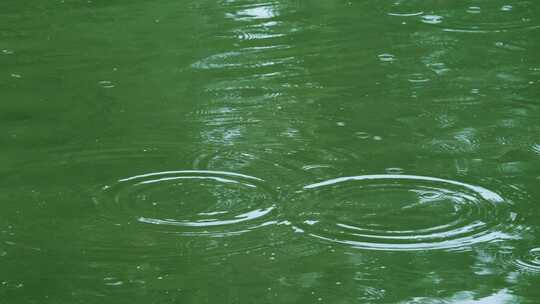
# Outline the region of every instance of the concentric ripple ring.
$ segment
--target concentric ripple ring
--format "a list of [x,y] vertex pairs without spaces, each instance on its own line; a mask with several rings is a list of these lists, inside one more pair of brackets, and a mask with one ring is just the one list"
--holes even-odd
[[528,252],[528,253],[521,258],[514,261],[515,264],[522,270],[527,272],[540,273],[540,247],[532,249]]
[[509,211],[510,204],[498,194],[482,187],[445,179],[423,176],[383,174],[342,177],[307,185],[291,203],[288,209],[295,230],[324,241],[342,244],[362,249],[397,251],[432,250],[437,249],[460,250],[466,249],[475,244],[512,238],[504,229],[505,222],[513,220]]
[[267,225],[272,222],[268,218],[275,208],[274,193],[264,184],[264,180],[243,174],[219,171],[195,170],[180,170],[143,174],[121,179],[111,186],[104,186],[102,199],[98,201],[99,205],[106,207],[105,216],[116,221],[122,221],[130,223],[134,221],[156,228],[160,231],[190,236],[206,235],[211,236],[223,236],[243,233],[258,227]]

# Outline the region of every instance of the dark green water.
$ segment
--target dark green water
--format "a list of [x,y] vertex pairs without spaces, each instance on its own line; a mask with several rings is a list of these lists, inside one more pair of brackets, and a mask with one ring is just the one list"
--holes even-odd
[[540,3],[534,0],[450,1],[250,1],[2,0],[0,10],[0,303],[432,303],[540,303]]

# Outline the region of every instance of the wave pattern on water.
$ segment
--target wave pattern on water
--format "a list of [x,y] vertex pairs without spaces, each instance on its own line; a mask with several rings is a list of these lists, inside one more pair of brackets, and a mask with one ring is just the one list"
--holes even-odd
[[508,202],[496,193],[484,188],[455,181],[430,177],[406,175],[363,175],[337,178],[305,186],[299,197],[292,202],[289,213],[296,228],[315,238],[330,242],[343,244],[362,249],[398,251],[430,250],[435,249],[464,250],[475,244],[513,238],[510,233],[505,232],[504,224],[512,220]]
[[275,207],[274,194],[264,185],[264,181],[258,178],[236,173],[216,171],[190,170],[150,173],[121,179],[113,185],[104,187],[102,197],[97,203],[103,207],[104,216],[113,221],[132,221],[155,226],[159,231],[188,236],[216,236],[237,235],[265,225],[271,224],[270,217]]

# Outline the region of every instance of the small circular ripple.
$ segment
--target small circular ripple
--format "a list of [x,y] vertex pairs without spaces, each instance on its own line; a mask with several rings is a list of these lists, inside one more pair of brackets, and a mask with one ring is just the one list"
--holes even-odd
[[154,227],[161,231],[175,233],[188,236],[222,236],[239,234],[270,223],[266,221],[275,208],[274,201],[274,194],[264,186],[264,181],[255,177],[236,173],[216,171],[192,170],[149,173],[121,179],[113,185],[104,187],[103,196],[97,203],[105,208],[104,212],[106,216],[115,220],[135,221]]
[[525,271],[537,273],[540,273],[540,246],[539,248],[535,248],[531,250],[525,255],[521,258],[514,261],[515,264],[521,269]]
[[424,15],[420,18],[423,23],[430,24],[438,24],[443,22],[443,17],[438,15]]
[[506,220],[511,220],[508,204],[497,194],[484,188],[454,181],[430,177],[407,175],[389,175],[367,175],[336,178],[305,186],[298,196],[291,203],[288,211],[295,230],[325,241],[339,243],[363,249],[396,251],[400,250],[465,249],[475,244],[511,238],[512,237],[500,229]]
[[383,53],[384,54],[379,54],[378,57],[381,62],[392,62],[396,60],[394,55],[393,54]]

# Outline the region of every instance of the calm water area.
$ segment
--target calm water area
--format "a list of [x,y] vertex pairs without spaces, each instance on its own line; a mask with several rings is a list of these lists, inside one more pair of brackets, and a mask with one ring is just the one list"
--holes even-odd
[[535,0],[396,0],[390,1],[128,0],[1,0],[0,5],[0,304],[35,303],[130,303],[360,303],[443,304],[540,303],[540,2]]

